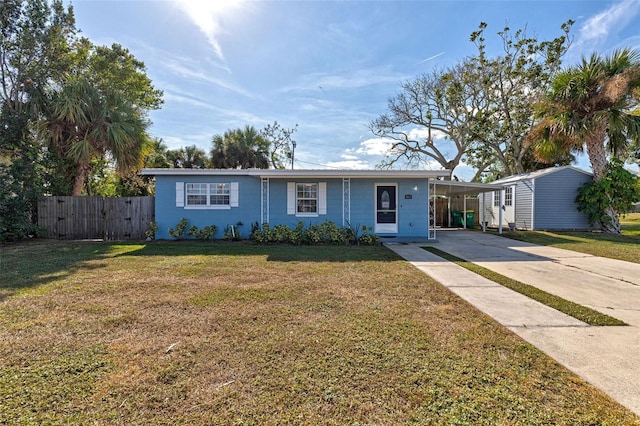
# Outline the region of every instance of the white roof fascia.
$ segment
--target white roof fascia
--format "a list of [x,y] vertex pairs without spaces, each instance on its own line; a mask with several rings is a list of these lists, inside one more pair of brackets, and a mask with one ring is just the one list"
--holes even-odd
[[194,176],[217,175],[223,176],[234,175],[248,175],[248,169],[205,169],[183,168],[145,168],[140,171],[141,175],[161,176],[159,175],[168,176],[174,175],[177,176]]
[[592,176],[592,173],[570,165],[565,166],[552,167],[531,172],[514,175],[499,179],[491,183],[498,184],[510,183],[512,182],[529,179],[536,179],[536,178],[557,172],[561,170],[571,169],[580,172],[589,176]]
[[442,178],[450,176],[450,171],[444,170],[383,170],[286,170],[265,169],[261,170],[255,170],[255,175],[265,178],[329,178],[333,177],[340,178],[376,178],[380,177],[389,178]]
[[436,195],[444,195],[448,196],[457,195],[468,195],[488,192],[501,191],[505,187],[497,184],[488,184],[476,182],[448,181],[436,181],[434,183],[436,187]]
[[141,169],[141,175],[164,176],[229,176],[233,175],[248,176],[254,176],[264,178],[374,178],[382,177],[387,178],[442,178],[450,176],[450,171],[444,170],[296,170],[274,169],[172,169]]

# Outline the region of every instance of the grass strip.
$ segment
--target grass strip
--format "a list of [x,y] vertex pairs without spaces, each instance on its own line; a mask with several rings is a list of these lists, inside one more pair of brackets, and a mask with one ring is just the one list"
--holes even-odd
[[533,286],[525,284],[453,255],[433,247],[421,247],[425,250],[454,263],[470,271],[517,292],[577,319],[593,326],[624,326],[629,325],[622,321],[584,306],[575,303],[555,295],[548,293]]

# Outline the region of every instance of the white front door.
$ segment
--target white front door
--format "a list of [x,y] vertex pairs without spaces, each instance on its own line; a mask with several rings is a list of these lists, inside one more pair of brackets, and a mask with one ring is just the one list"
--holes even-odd
[[504,207],[503,218],[503,222],[508,225],[510,223],[515,223],[515,186],[509,186],[505,188],[503,202]]
[[375,224],[374,233],[398,233],[397,200],[397,184],[376,184],[375,189],[376,198],[375,203]]

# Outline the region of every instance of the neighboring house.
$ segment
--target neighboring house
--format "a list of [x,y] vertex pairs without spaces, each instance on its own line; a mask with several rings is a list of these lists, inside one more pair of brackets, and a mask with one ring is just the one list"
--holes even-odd
[[253,224],[269,223],[272,227],[279,224],[295,227],[300,221],[307,225],[331,221],[340,226],[371,226],[376,234],[390,237],[435,238],[430,212],[430,185],[440,178],[449,177],[449,171],[401,170],[316,170],[204,169],[144,169],[141,174],[156,176],[155,220],[158,225],[157,239],[169,239],[168,229],[174,227],[183,218],[187,218],[190,226],[202,227],[215,224],[220,229],[214,238],[220,238],[226,225],[236,225],[244,238],[248,238]]
[[583,184],[592,180],[592,174],[571,166],[549,168],[504,178],[491,183],[503,186],[502,194],[498,192],[480,194],[480,209],[484,209],[485,219],[489,226],[499,226],[499,209],[502,208],[502,225],[525,230],[577,230],[594,229],[588,222],[587,218],[583,213],[578,211],[575,200],[579,189]]

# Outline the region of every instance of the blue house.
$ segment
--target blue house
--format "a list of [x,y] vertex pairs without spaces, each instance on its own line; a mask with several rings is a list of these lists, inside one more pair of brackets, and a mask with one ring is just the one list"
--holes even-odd
[[499,226],[501,217],[503,226],[525,230],[584,230],[595,229],[589,224],[585,214],[577,210],[578,205],[575,201],[580,187],[593,179],[592,174],[572,166],[560,166],[511,176],[492,182],[492,184],[502,186],[502,192],[484,193],[479,196],[481,210],[489,226]]
[[294,228],[300,220],[307,225],[330,221],[342,226],[371,226],[376,234],[385,237],[401,237],[431,239],[435,238],[435,227],[430,208],[430,187],[440,178],[449,177],[449,171],[400,170],[323,170],[222,169],[143,169],[142,174],[156,177],[155,220],[158,225],[157,239],[169,239],[168,229],[174,227],[183,218],[188,218],[189,224],[201,227],[216,224],[220,230],[229,225],[237,225],[243,237],[248,237],[253,223],[274,225],[282,224]]

